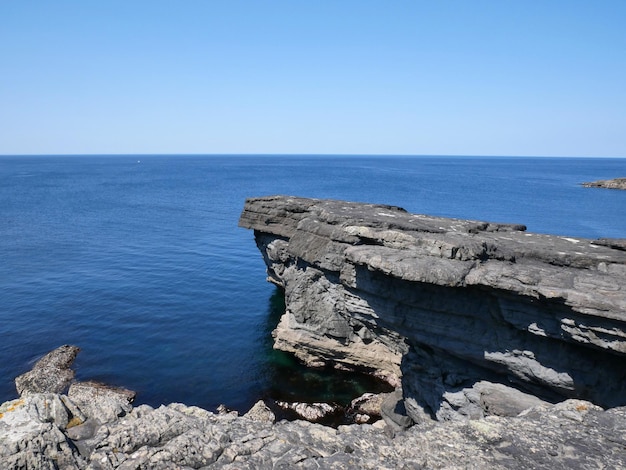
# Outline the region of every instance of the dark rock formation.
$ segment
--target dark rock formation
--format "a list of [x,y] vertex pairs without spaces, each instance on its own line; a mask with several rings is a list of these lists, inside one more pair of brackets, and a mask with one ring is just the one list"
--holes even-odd
[[255,230],[255,240],[267,264],[268,280],[285,289],[286,311],[274,333],[275,347],[292,352],[310,366],[330,364],[369,372],[403,388],[405,409],[415,422],[427,422],[432,418],[452,420],[490,415],[514,415],[541,399],[554,402],[569,398],[583,398],[607,408],[626,404],[626,253],[620,240],[594,242],[584,239],[526,233],[524,226],[414,215],[396,207],[338,201],[278,196],[247,200],[239,225]]
[[76,346],[64,345],[52,351],[37,361],[31,370],[19,376],[15,380],[16,388],[20,396],[33,393],[62,393],[66,391],[74,377],[74,372],[71,367],[80,349]]
[[594,187],[612,189],[617,189],[626,190],[626,178],[614,178],[616,179],[604,180],[600,180],[592,182],[586,182],[582,183],[582,186],[587,187]]

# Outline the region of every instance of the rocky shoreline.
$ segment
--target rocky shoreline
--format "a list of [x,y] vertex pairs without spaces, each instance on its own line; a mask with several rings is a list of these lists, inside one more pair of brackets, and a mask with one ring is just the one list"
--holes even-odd
[[611,189],[615,189],[626,190],[626,178],[614,178],[616,179],[604,180],[600,180],[592,182],[586,182],[582,183],[582,186],[587,187],[593,187]]
[[[386,420],[373,425],[367,424],[331,427],[300,420],[275,422],[271,410],[261,402],[243,416],[227,411],[215,413],[196,407],[175,403],[154,408],[144,405],[132,406],[133,392],[100,384],[73,382],[66,359],[78,351],[74,346],[63,346],[43,358],[26,377],[16,381],[22,385],[20,398],[0,405],[0,469],[255,469],[282,468],[325,469],[426,469],[453,468],[529,469],[616,468],[626,466],[626,406],[605,411],[591,403],[579,400],[568,400],[556,405],[544,404],[530,408],[514,417],[493,416],[480,420],[433,422],[402,430]],[[53,379],[59,372],[69,379],[60,381]]]
[[[553,469],[626,467],[626,242],[622,239],[589,240],[526,233],[524,225],[450,219],[412,214],[391,206],[281,196],[247,199],[239,225],[254,230],[256,242],[267,265],[268,280],[285,291],[286,311],[273,334],[276,348],[291,352],[311,367],[323,366],[369,373],[390,383],[395,392],[361,397],[350,405],[353,423],[334,428],[312,422],[335,412],[331,404],[259,402],[243,416],[222,407],[215,412],[176,403],[161,406],[135,405],[133,391],[92,382],[77,382],[71,367],[79,349],[66,344],[45,356],[15,381],[19,398],[0,405],[0,468],[6,469],[327,468],[440,468]],[[307,419],[283,420],[277,410],[287,410]]]

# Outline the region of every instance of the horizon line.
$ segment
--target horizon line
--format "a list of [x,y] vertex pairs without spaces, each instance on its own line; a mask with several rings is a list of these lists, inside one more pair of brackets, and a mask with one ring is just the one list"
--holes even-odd
[[262,156],[285,157],[388,157],[411,158],[422,158],[426,157],[435,158],[593,158],[624,159],[626,156],[577,155],[503,155],[491,154],[487,155],[475,154],[397,154],[391,153],[387,154],[365,153],[149,153],[144,153],[14,153],[0,154],[0,157],[110,157],[137,156],[146,157],[155,156],[153,157],[169,156],[198,156],[213,157],[220,156],[243,157]]

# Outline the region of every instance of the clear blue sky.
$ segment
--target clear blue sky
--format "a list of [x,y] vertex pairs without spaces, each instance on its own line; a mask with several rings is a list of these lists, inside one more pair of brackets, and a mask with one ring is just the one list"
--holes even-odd
[[626,0],[371,1],[367,0],[289,1],[178,1],[142,0],[70,1],[0,0],[0,154],[151,153],[249,153],[611,156],[626,157]]

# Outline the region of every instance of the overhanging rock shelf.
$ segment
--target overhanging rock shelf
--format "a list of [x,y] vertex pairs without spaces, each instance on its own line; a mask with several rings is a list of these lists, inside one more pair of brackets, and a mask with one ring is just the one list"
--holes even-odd
[[256,242],[267,265],[268,279],[285,290],[286,311],[274,333],[275,347],[292,352],[310,366],[327,365],[370,372],[402,388],[407,412],[414,421],[516,413],[537,398],[554,402],[571,397],[586,399],[606,408],[626,404],[626,243],[622,240],[594,240],[527,233],[524,226],[417,215],[393,206],[281,196],[246,199],[239,225],[254,230]]

